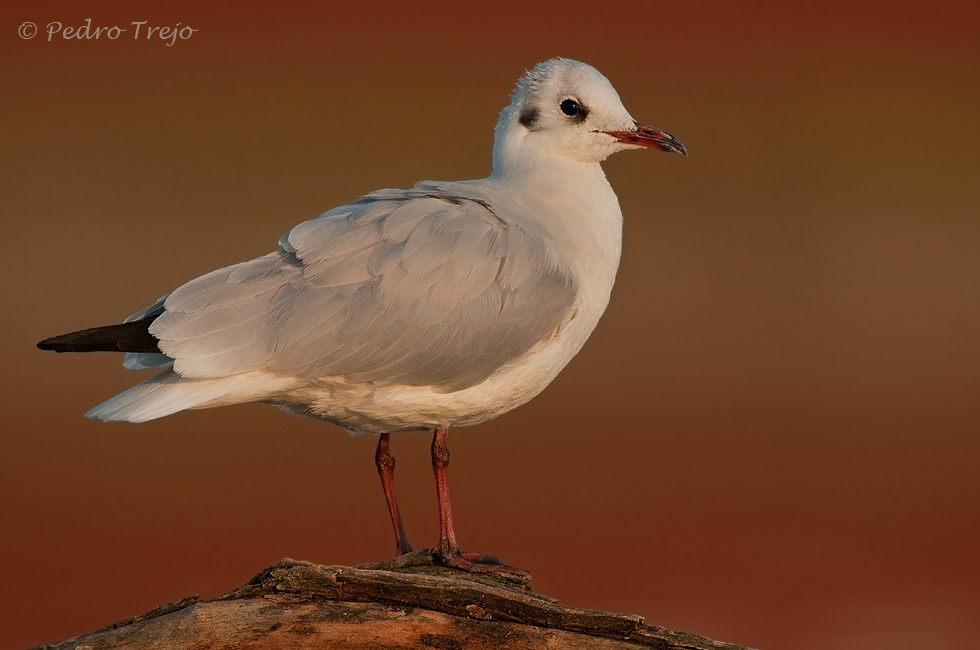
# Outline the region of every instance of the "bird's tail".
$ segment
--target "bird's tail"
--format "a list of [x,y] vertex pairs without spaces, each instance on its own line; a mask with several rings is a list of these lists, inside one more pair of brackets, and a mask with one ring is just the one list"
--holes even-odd
[[191,379],[183,377],[171,368],[112,398],[87,412],[86,417],[97,418],[107,421],[119,421],[142,422],[166,416],[183,410],[205,408],[266,399],[296,387],[297,380],[279,377],[263,371],[256,371],[226,377]]
[[140,353],[160,353],[157,339],[149,333],[149,327],[157,315],[122,324],[86,329],[50,338],[38,343],[37,347],[43,350],[52,350],[58,352],[76,352],[109,351]]
[[212,399],[215,395],[206,395],[204,391],[200,391],[195,395],[193,391],[187,391],[186,382],[171,368],[110,399],[87,412],[85,416],[91,418],[97,418],[107,421],[120,421],[141,422],[154,419],[196,406],[205,401]]

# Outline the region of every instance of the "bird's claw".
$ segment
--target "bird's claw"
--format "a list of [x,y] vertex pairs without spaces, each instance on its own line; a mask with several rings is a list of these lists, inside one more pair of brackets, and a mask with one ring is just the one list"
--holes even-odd
[[503,564],[496,556],[477,552],[462,552],[458,550],[438,550],[432,554],[442,565],[474,573],[505,573],[523,576],[529,576],[528,571]]

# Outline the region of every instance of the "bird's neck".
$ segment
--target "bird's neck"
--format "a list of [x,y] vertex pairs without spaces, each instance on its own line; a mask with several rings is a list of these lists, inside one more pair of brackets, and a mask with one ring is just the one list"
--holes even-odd
[[618,267],[622,245],[622,216],[618,200],[598,163],[582,163],[555,159],[544,154],[535,153],[526,156],[512,164],[495,167],[494,173],[487,181],[492,184],[499,183],[506,186],[504,194],[519,202],[527,213],[535,215],[537,222],[546,229],[581,277],[590,278],[593,292],[592,301],[604,308]]

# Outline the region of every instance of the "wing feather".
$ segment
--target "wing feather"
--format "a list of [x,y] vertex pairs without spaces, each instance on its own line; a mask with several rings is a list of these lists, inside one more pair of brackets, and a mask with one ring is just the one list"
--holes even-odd
[[337,376],[381,386],[396,384],[423,385],[447,392],[476,385],[501,366],[521,356],[554,331],[568,317],[578,290],[563,256],[547,238],[500,218],[485,202],[428,187],[408,191],[384,190],[305,222],[284,235],[278,252],[211,273],[184,285],[145,312],[163,309],[149,331],[160,340],[160,349],[175,361],[173,370],[186,377],[222,377],[264,368],[300,380]]

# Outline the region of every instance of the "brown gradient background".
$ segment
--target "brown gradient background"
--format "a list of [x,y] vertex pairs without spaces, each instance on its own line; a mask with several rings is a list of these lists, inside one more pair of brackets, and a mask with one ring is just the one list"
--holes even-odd
[[[464,548],[491,551],[533,572],[537,589],[571,604],[641,614],[654,623],[760,648],[974,648],[980,631],[980,395],[980,53],[977,6],[972,2],[792,3],[595,3],[575,0],[546,7],[525,3],[331,6],[283,2],[249,10],[239,3],[5,3],[0,24],[2,71],[3,364],[0,647],[17,648],[69,638],[193,593],[217,596],[283,556],[349,565],[387,557],[393,546],[372,458],[376,441],[256,404],[182,414],[138,426],[85,420],[82,413],[147,375],[122,370],[113,355],[57,356],[32,347],[43,336],[116,321],[198,274],[271,251],[290,226],[374,189],[487,175],[494,120],[521,72],[557,54],[593,63],[611,79],[634,117],[680,136],[692,153],[688,159],[651,152],[621,153],[604,165],[626,215],[624,260],[609,311],[585,349],[548,390],[532,403],[497,420],[450,436],[457,526]],[[437,524],[425,433],[396,436],[401,494],[410,536],[418,547],[435,543]],[[170,48],[159,42],[21,40],[21,22],[79,24],[89,16],[94,25],[191,25],[200,31]]]

